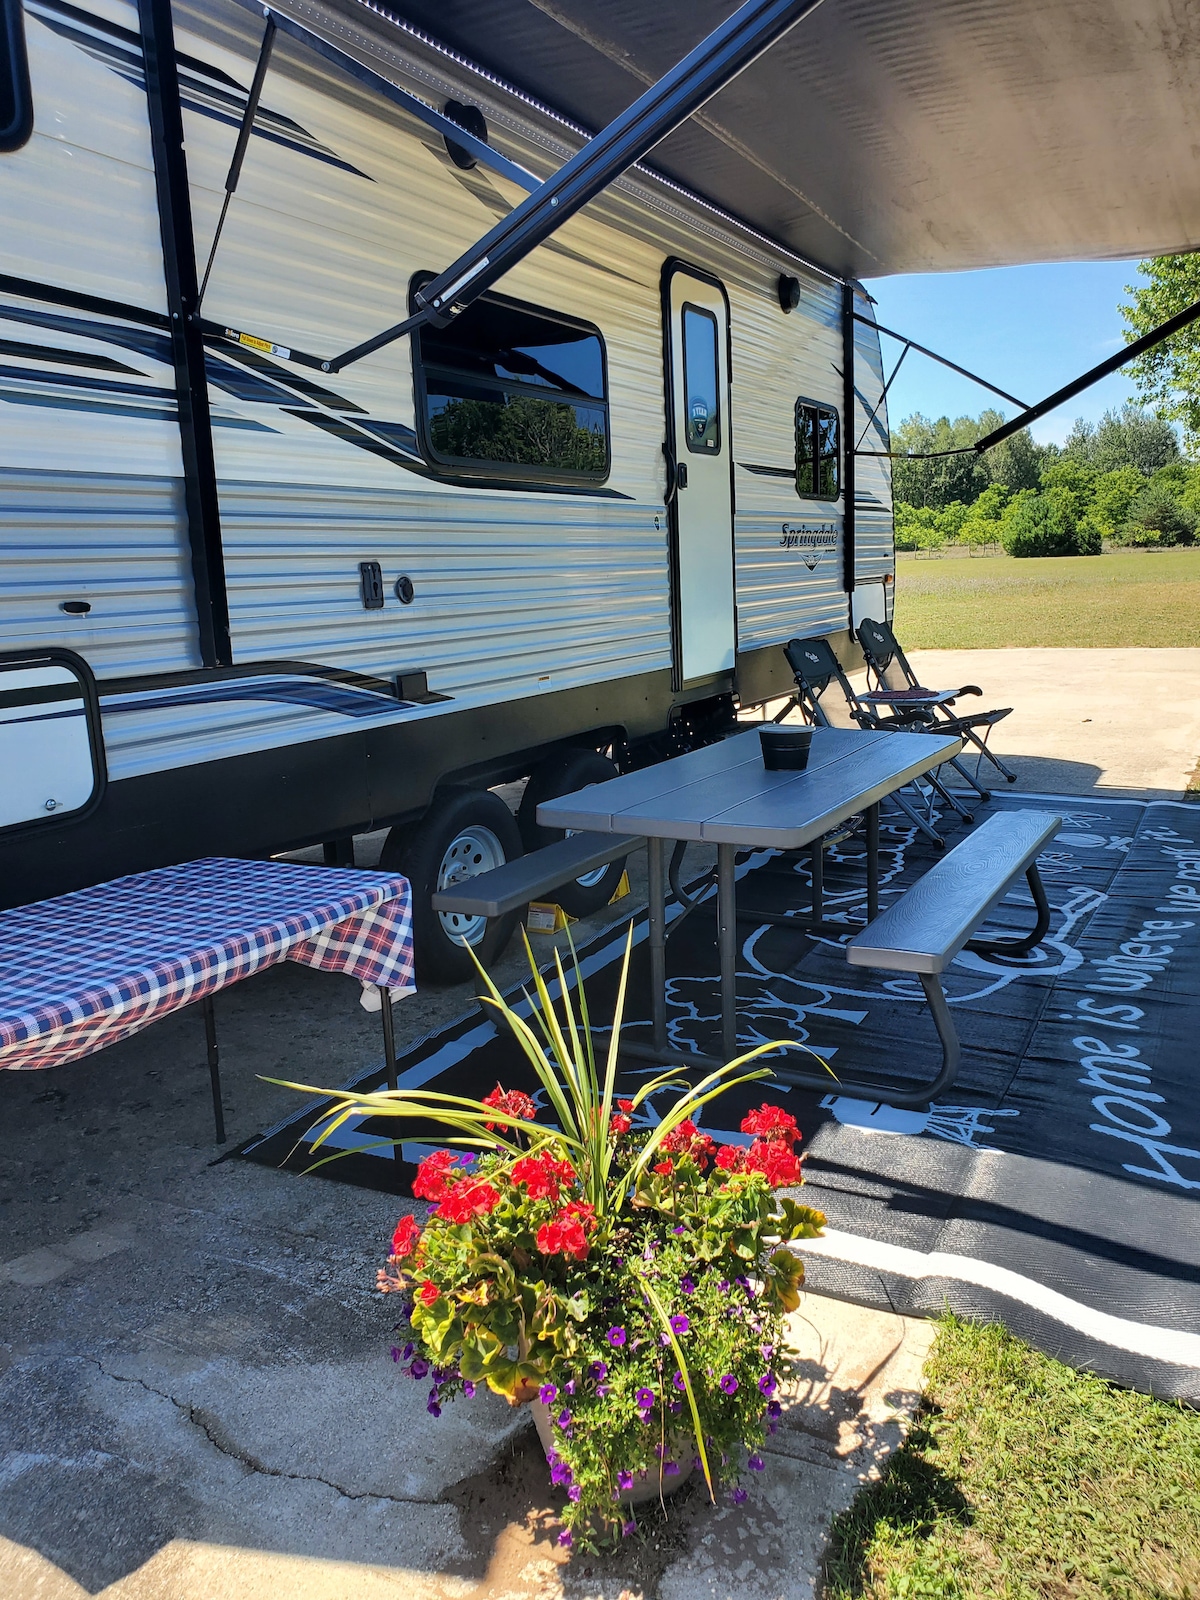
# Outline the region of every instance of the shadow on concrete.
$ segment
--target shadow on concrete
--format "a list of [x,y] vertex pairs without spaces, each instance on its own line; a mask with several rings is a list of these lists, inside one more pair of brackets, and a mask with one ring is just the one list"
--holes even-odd
[[[1017,774],[1017,782],[1010,784],[986,760],[978,765],[978,775],[984,786],[998,793],[1009,791],[1056,795],[1092,795],[1108,799],[1123,798],[1143,800],[1182,800],[1183,790],[1115,788],[1104,783],[1104,769],[1089,763],[1015,754],[1006,751],[1002,754],[1005,764]],[[963,759],[969,770],[976,771],[975,763]]]

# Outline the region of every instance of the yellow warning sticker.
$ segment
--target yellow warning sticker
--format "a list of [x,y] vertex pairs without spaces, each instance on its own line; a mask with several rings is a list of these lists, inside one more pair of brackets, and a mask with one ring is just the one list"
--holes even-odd
[[227,328],[225,332],[227,337],[239,344],[267,354],[275,355],[283,359],[290,359],[291,353],[289,348],[282,347],[268,341],[246,333]]

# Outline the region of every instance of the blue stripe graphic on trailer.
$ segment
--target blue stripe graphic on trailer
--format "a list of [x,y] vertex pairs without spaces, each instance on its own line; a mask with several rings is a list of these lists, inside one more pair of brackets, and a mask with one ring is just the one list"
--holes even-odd
[[256,700],[275,701],[360,718],[413,709],[413,703],[399,700],[387,694],[318,681],[279,678],[235,681],[212,685],[198,685],[129,696],[101,696],[104,714],[132,711],[153,710],[175,706]]

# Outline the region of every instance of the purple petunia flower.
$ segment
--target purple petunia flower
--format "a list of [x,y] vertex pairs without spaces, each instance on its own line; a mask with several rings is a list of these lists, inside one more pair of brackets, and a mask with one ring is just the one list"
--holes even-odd
[[739,1485],[733,1488],[730,1498],[733,1504],[740,1505],[746,1501],[747,1497],[747,1491]]
[[763,1395],[768,1397],[772,1395],[777,1387],[777,1382],[774,1376],[769,1372],[762,1375],[758,1381],[758,1388]]
[[676,1415],[680,1414],[682,1407],[682,1403],[678,1401],[671,1401],[668,1408],[672,1414]]
[[401,1352],[401,1360],[407,1360],[413,1356],[415,1349],[415,1345],[411,1341],[406,1343]]
[[568,1498],[574,1502],[578,1502],[581,1496],[581,1490],[578,1485],[572,1484],[568,1490]]
[[572,1417],[569,1410],[564,1409],[559,1415],[557,1419],[557,1426],[561,1429],[566,1429],[570,1427],[572,1421]]
[[681,1235],[686,1231],[684,1225],[680,1224],[677,1224],[672,1227],[671,1232],[676,1235]]
[[727,1294],[729,1290],[730,1285],[728,1280],[722,1279],[718,1285],[718,1291],[722,1294]]
[[686,1392],[686,1383],[681,1372],[676,1370],[672,1380],[674,1387],[681,1392]]
[[427,1404],[427,1410],[429,1414],[436,1418],[441,1416],[442,1410],[439,1404],[435,1398],[430,1398]]
[[723,1393],[727,1395],[732,1395],[736,1393],[739,1387],[738,1380],[730,1373],[726,1373],[721,1378],[719,1382],[719,1386]]
[[551,1480],[554,1485],[570,1485],[574,1476],[569,1465],[557,1459],[551,1469]]
[[680,1286],[682,1292],[688,1295],[693,1295],[696,1291],[696,1286],[693,1280],[689,1277],[685,1276],[681,1281]]
[[778,1418],[782,1412],[782,1407],[779,1401],[775,1400],[771,1400],[767,1407],[767,1415],[772,1418]]
[[595,1392],[597,1397],[602,1399],[607,1398],[610,1391],[609,1386],[605,1384],[598,1384]]
[[596,1360],[591,1364],[590,1371],[590,1375],[598,1382],[603,1382],[609,1372],[606,1363],[601,1360]]
[[552,1383],[547,1383],[542,1385],[539,1391],[539,1399],[542,1404],[548,1406],[552,1405],[557,1398],[558,1392],[557,1387]]
[[392,1346],[390,1353],[393,1362],[397,1362],[402,1358],[398,1347]]
[[622,1537],[628,1537],[635,1533],[637,1529],[636,1521],[630,1519],[623,1524],[622,1529]]
[[467,1380],[463,1380],[463,1394],[465,1398],[473,1398],[476,1393],[476,1385],[473,1381]]
[[629,1490],[633,1488],[634,1480],[632,1472],[622,1470],[617,1472],[617,1480],[618,1488],[623,1491]]
[[572,1544],[572,1535],[570,1530],[565,1529],[559,1533],[557,1543],[564,1548],[570,1548]]
[[677,1335],[687,1334],[690,1324],[687,1316],[683,1314],[678,1314],[670,1318],[670,1326],[673,1332]]
[[429,1373],[429,1363],[422,1358],[418,1357],[411,1363],[411,1374],[413,1378],[418,1380],[423,1378]]
[[564,1393],[568,1396],[574,1396],[576,1389],[576,1384],[574,1379],[570,1379],[564,1386]]
[[677,1463],[673,1461],[668,1461],[665,1465],[663,1470],[665,1475],[678,1475],[680,1469]]
[[653,1391],[647,1387],[643,1387],[638,1389],[635,1397],[637,1406],[642,1409],[647,1409],[653,1407],[655,1403],[656,1397]]
[[757,1472],[764,1470],[764,1463],[760,1455],[754,1454],[749,1457],[747,1461],[747,1465],[749,1469]]
[[627,1337],[625,1328],[622,1326],[614,1326],[609,1329],[606,1337],[611,1346],[618,1348],[624,1345]]

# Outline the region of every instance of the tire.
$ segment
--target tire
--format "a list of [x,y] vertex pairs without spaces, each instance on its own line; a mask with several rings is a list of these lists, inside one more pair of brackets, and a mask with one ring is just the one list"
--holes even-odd
[[499,866],[523,854],[519,828],[506,804],[487,790],[450,789],[439,792],[425,817],[413,828],[391,830],[381,853],[380,868],[404,874],[412,887],[415,966],[419,981],[448,985],[477,979],[476,968],[461,941],[465,938],[485,969],[504,951],[522,915],[521,907],[495,920],[434,911],[430,900],[438,889]]
[[[518,824],[526,852],[544,847],[565,837],[567,830],[544,827],[536,821],[536,808],[543,802],[618,776],[614,763],[594,750],[578,749],[550,758],[535,770],[528,782],[518,813]],[[609,903],[620,881],[626,863],[623,857],[581,878],[562,886],[553,894],[556,901],[571,917],[586,917]]]

